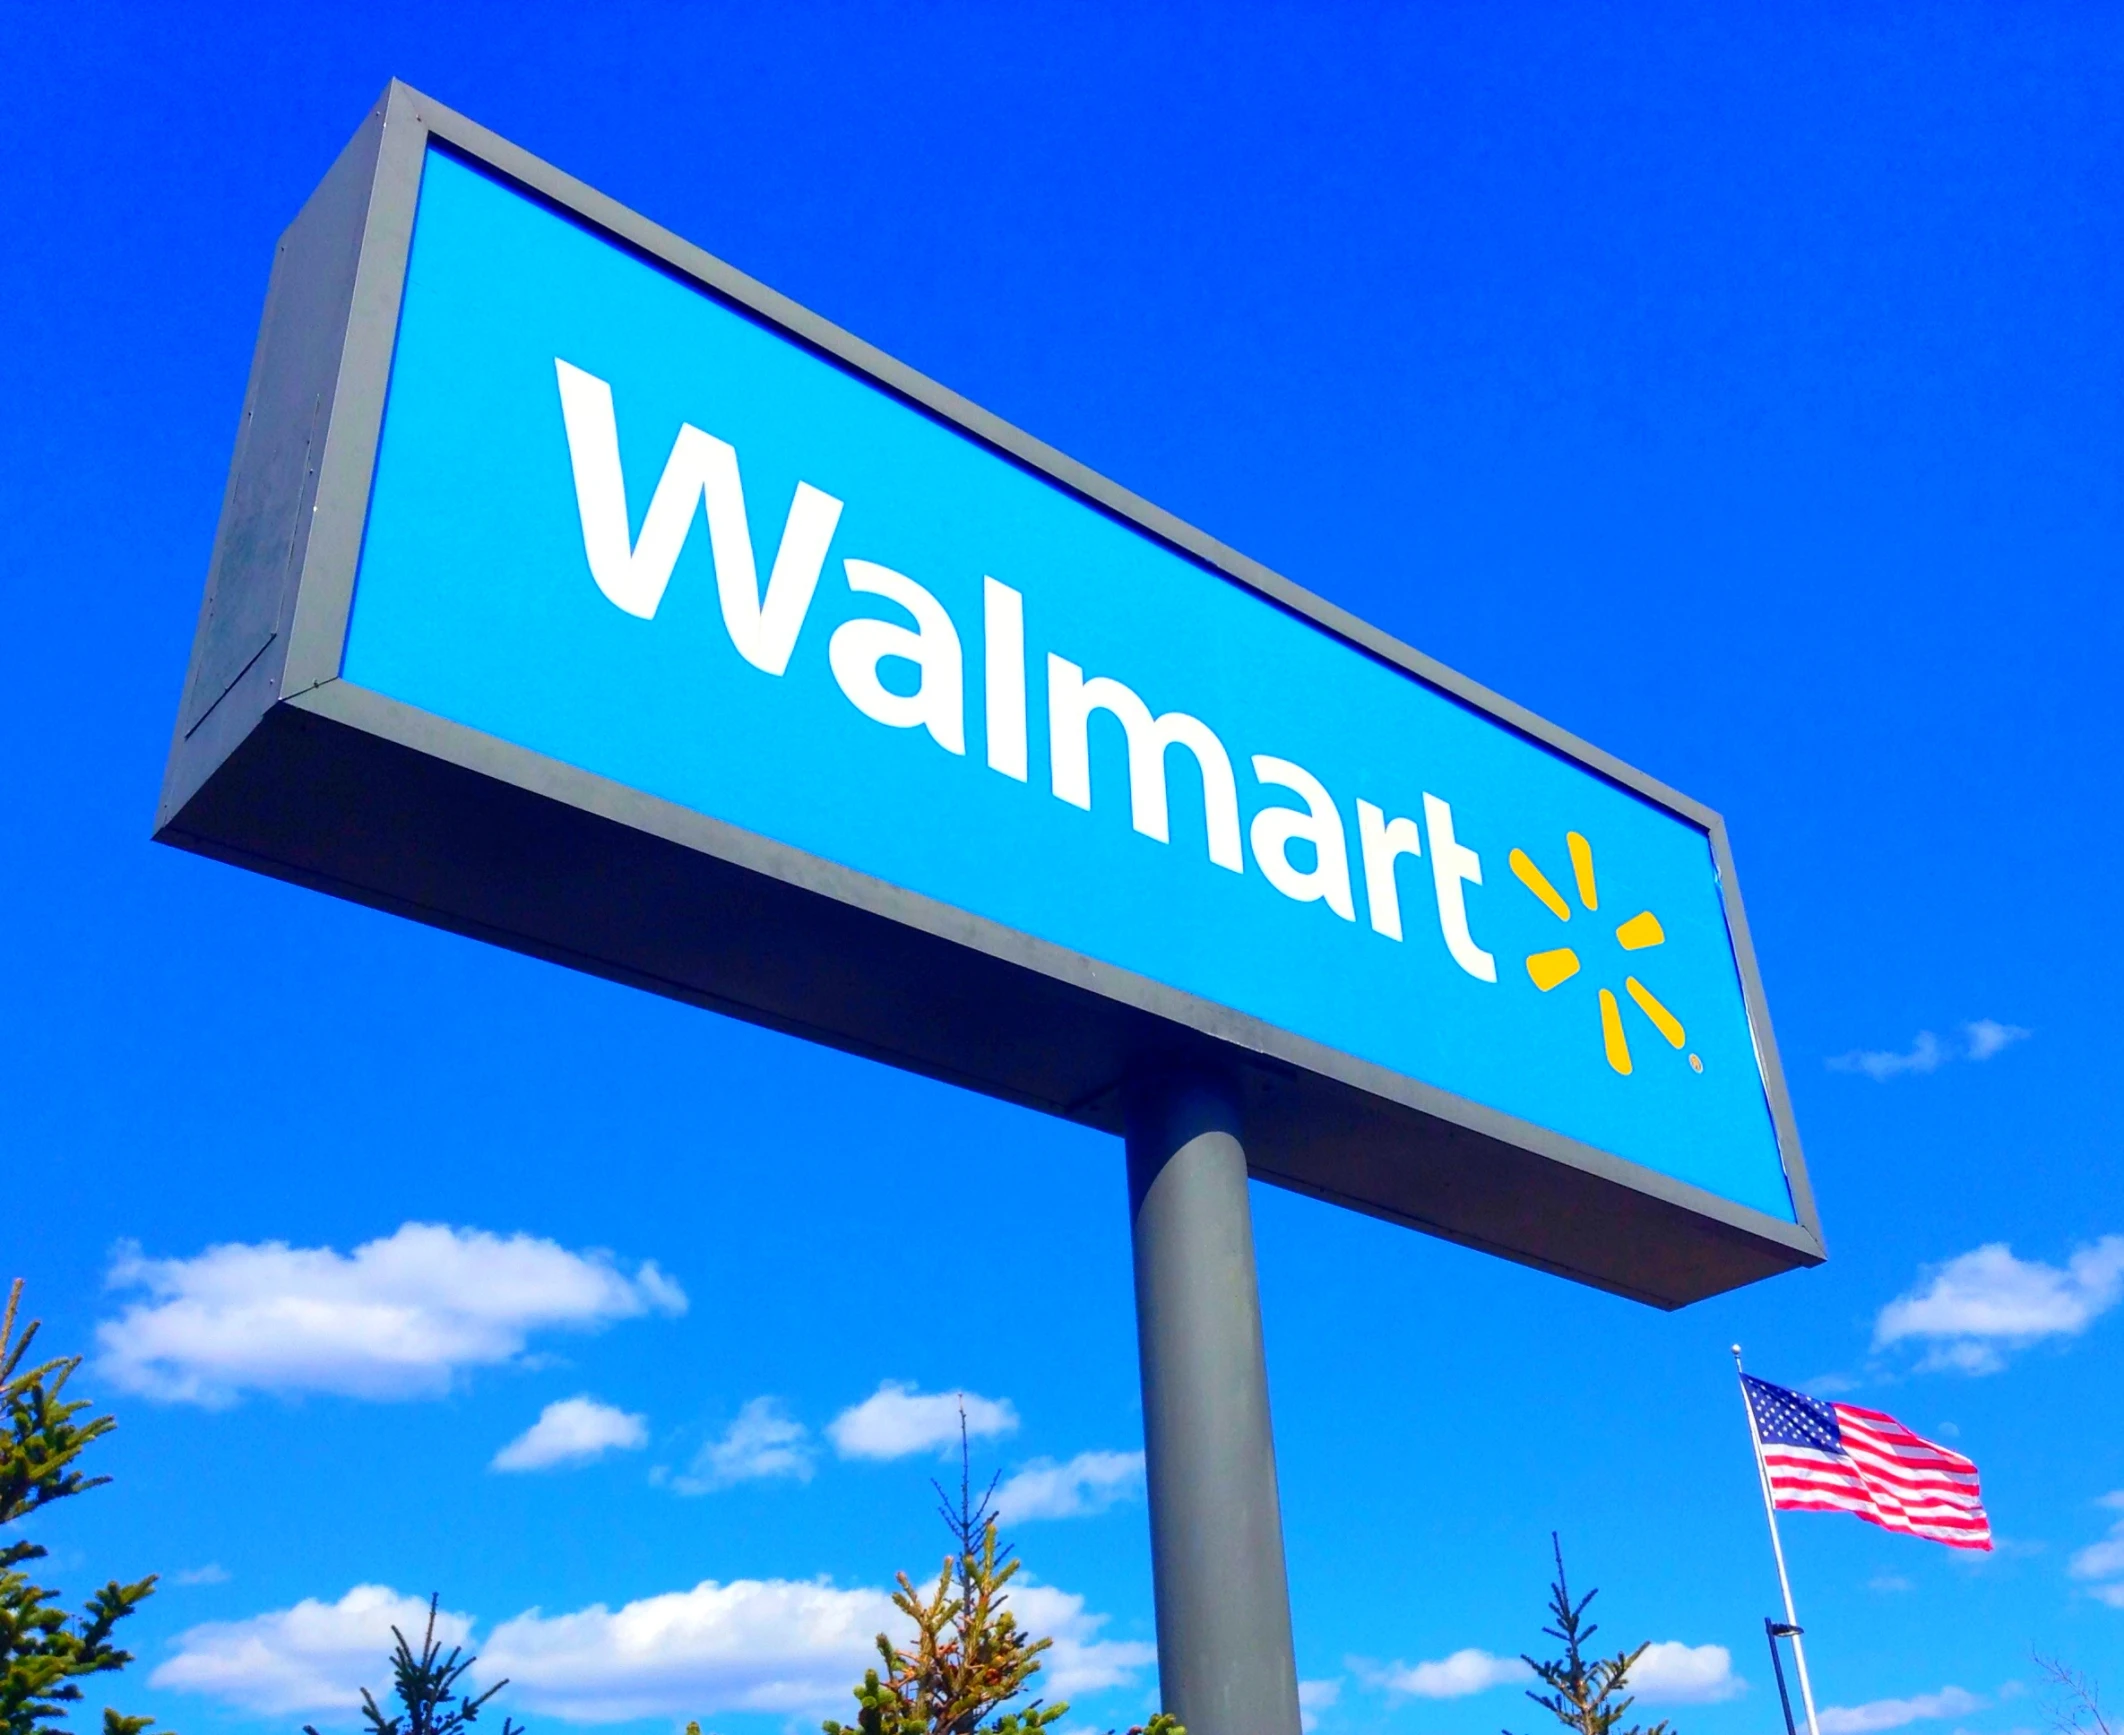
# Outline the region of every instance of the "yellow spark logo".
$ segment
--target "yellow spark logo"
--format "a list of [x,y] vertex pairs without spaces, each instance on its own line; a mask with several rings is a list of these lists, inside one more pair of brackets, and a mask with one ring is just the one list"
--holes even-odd
[[[1627,1076],[1634,1071],[1618,997],[1608,986],[1597,989],[1605,1056],[1615,1073]],[[1539,991],[1545,995],[1581,972],[1581,961],[1575,949],[1566,946],[1531,954],[1524,961],[1529,977]],[[1686,1048],[1686,1033],[1678,1018],[1633,974],[1625,974],[1624,990],[1665,1040],[1676,1051]],[[1525,851],[1515,848],[1509,853],[1510,870],[1559,921],[1572,921],[1572,907]],[[1566,837],[1576,892],[1586,914],[1598,913],[1599,903],[1592,848],[1587,838],[1574,831]],[[1666,936],[1654,912],[1644,910],[1619,924],[1614,938],[1625,952],[1637,952],[1662,945]],[[1690,1052],[1688,1062],[1696,1073],[1704,1071],[1700,1056]]]

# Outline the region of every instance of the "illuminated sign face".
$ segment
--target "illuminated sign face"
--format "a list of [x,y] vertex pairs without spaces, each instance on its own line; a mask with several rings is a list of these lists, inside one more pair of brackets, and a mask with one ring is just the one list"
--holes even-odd
[[[1123,1073],[1176,1047],[1255,1077],[1258,1172],[1483,1246],[1668,1302],[1821,1256],[1717,818],[1294,590],[447,113],[400,91],[397,127],[341,162],[348,216],[317,201],[289,236],[350,226],[361,242],[336,382],[277,386],[272,310],[252,398],[286,400],[278,448],[242,451],[164,806],[167,838],[1107,1125]],[[322,477],[287,555],[242,513],[271,524],[299,451]],[[649,861],[637,833],[696,853]],[[270,656],[236,631],[249,605]]]
[[471,167],[436,152],[424,177],[344,673],[360,685],[1337,1048],[1781,1217],[1793,1214],[1705,832],[1287,613]]

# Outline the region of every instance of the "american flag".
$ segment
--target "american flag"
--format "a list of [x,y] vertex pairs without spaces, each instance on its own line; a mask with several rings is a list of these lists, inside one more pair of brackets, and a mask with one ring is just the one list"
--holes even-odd
[[1845,1511],[1887,1529],[1960,1547],[1990,1551],[1993,1545],[1974,1462],[1922,1438],[1883,1412],[1818,1400],[1744,1374],[1742,1382],[1761,1442],[1763,1460],[1776,1508]]

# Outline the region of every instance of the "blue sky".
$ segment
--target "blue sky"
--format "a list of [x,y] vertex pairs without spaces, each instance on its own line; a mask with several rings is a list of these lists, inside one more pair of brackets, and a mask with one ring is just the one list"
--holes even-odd
[[[512,8],[275,12],[13,8],[0,26],[14,93],[0,120],[4,667],[14,707],[0,1076],[12,1193],[5,1261],[123,1425],[103,1456],[117,1483],[43,1521],[59,1582],[164,1571],[114,1699],[188,1732],[345,1728],[392,1600],[441,1591],[535,1729],[775,1731],[835,1709],[893,1570],[934,1568],[935,1394],[975,1393],[980,1463],[1020,1482],[1018,1539],[1081,1727],[1124,1723],[1150,1702],[1148,1558],[1120,1151],[1103,1137],[152,846],[146,839],[275,236],[391,74],[406,78],[1257,558],[1726,813],[1832,1256],[1828,1265],[1667,1317],[1274,1190],[1254,1197],[1300,1666],[1322,1734],[1538,1726],[1493,1659],[1536,1644],[1552,1527],[1615,1640],[1665,1644],[1664,1704],[1686,1732],[1761,1731],[1775,1717],[1760,1625],[1776,1594],[1726,1344],[1766,1377],[1886,1409],[1978,1461],[2001,1547],[1978,1559],[1826,1516],[1785,1527],[1819,1695],[1844,1735],[1896,1728],[2003,1735],[2038,1723],[2030,1645],[2114,1675],[2124,1658],[2124,1489],[2117,877],[2124,223],[2116,192],[2124,22],[2095,8],[1013,10]],[[992,1227],[963,1305],[967,1208]]]

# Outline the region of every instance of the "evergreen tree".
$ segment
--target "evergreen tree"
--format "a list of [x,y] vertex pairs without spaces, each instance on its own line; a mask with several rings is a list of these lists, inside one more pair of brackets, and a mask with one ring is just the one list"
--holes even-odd
[[[1549,1607],[1556,1624],[1542,1630],[1565,1647],[1563,1657],[1549,1662],[1522,1656],[1548,1691],[1529,1690],[1527,1696],[1577,1735],[1612,1735],[1635,1699],[1621,1695],[1630,1670],[1649,1647],[1649,1642],[1610,1658],[1588,1660],[1585,1651],[1599,1628],[1583,1618],[1598,1589],[1574,1602],[1569,1593],[1559,1539],[1552,1533],[1556,1570]],[[1664,1720],[1649,1727],[1634,1726],[1620,1735],[1671,1735],[1670,1724]]]
[[[1030,1635],[1007,1607],[1007,1587],[1020,1568],[1013,1549],[999,1543],[993,1478],[979,1501],[971,1498],[970,1454],[961,1407],[962,1476],[956,1501],[938,1484],[939,1511],[954,1544],[926,1598],[903,1571],[892,1601],[914,1623],[914,1638],[903,1648],[881,1633],[875,1641],[885,1672],[872,1667],[854,1692],[859,1708],[855,1724],[826,1720],[823,1735],[1038,1735],[1069,1712],[1068,1702],[1048,1706],[1035,1699],[1020,1709],[1003,1710],[1026,1691],[1052,1641]],[[1161,1712],[1128,1735],[1187,1735],[1182,1726]],[[689,1724],[687,1735],[699,1735],[698,1723]]]
[[[20,1569],[47,1555],[47,1549],[23,1539],[0,1543],[0,1735],[41,1735],[63,1727],[72,1706],[82,1699],[84,1678],[119,1671],[134,1659],[112,1642],[113,1629],[155,1590],[155,1575],[127,1585],[113,1580],[91,1595],[81,1615],[70,1615],[57,1601],[58,1591],[37,1585]],[[78,1464],[87,1447],[117,1426],[110,1415],[79,1421],[89,1403],[65,1398],[65,1387],[82,1360],[78,1355],[25,1365],[41,1322],[32,1321],[16,1339],[15,1331],[23,1285],[19,1278],[12,1284],[0,1326],[0,1522],[0,1532],[55,1502],[78,1495],[111,1480],[87,1475]],[[155,1721],[150,1717],[125,1716],[105,1708],[103,1735],[141,1735]]]
[[1053,1641],[1030,1636],[1007,1607],[1007,1586],[1021,1567],[1011,1548],[999,1545],[992,1482],[978,1503],[971,1498],[970,1460],[962,1417],[962,1478],[956,1503],[938,1486],[939,1510],[954,1543],[927,1598],[902,1571],[892,1601],[915,1625],[913,1640],[903,1649],[881,1633],[876,1642],[886,1672],[871,1669],[854,1693],[860,1709],[854,1726],[827,1720],[823,1735],[1037,1735],[1067,1712],[1067,1703],[1044,1706],[1036,1699],[1022,1709],[1004,1712],[1002,1707],[1023,1693]]
[[[461,1735],[478,1717],[485,1704],[508,1683],[504,1678],[482,1693],[472,1693],[470,1683],[459,1684],[478,1658],[463,1655],[462,1647],[453,1647],[445,1657],[435,1632],[440,1593],[431,1594],[423,1647],[417,1657],[400,1628],[392,1627],[395,1645],[391,1660],[399,1714],[386,1718],[369,1689],[362,1688],[363,1716],[372,1735]],[[505,1715],[502,1735],[524,1735],[524,1730]],[[319,1735],[314,1727],[305,1724],[304,1735]]]

